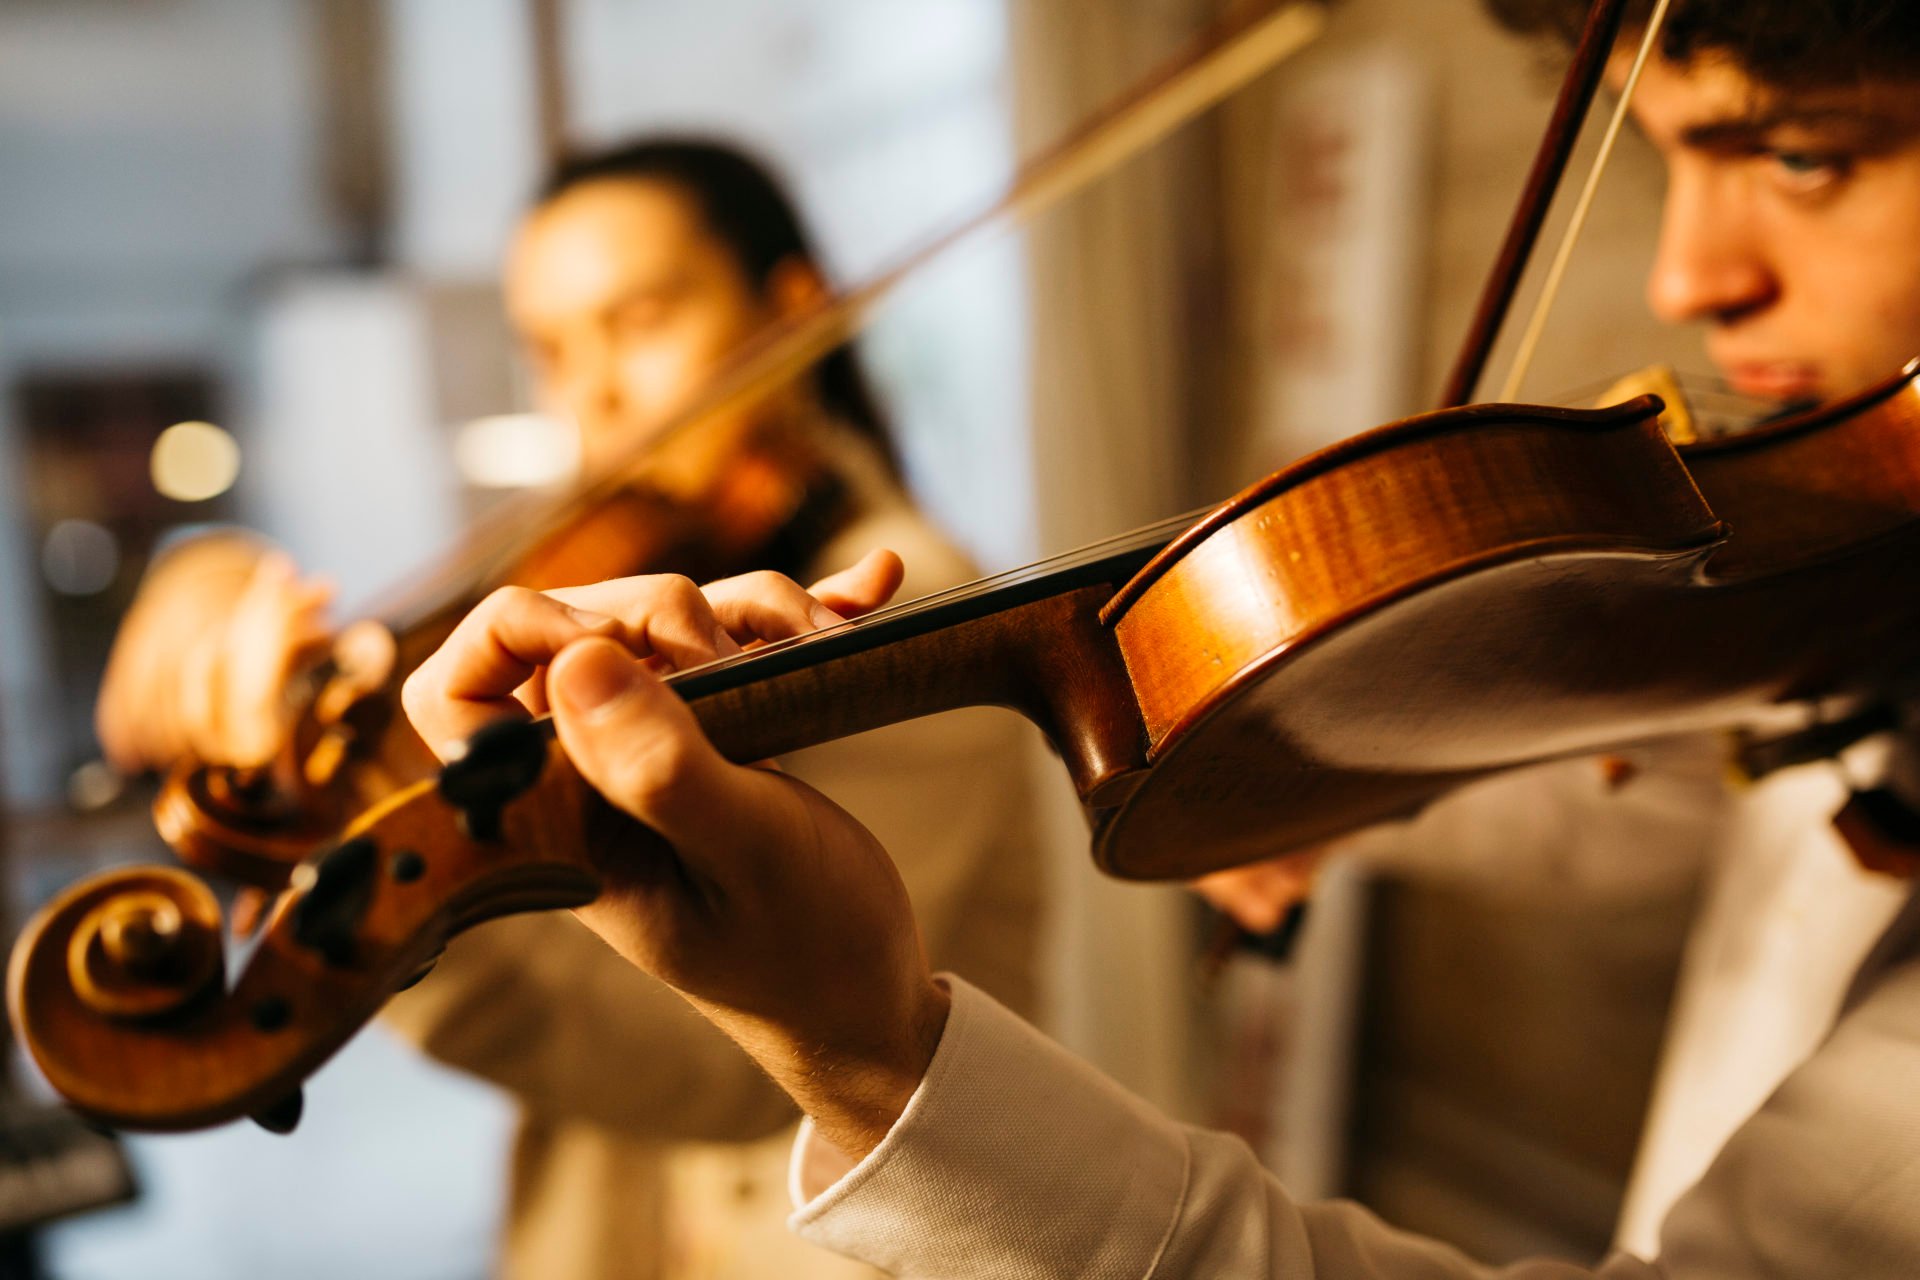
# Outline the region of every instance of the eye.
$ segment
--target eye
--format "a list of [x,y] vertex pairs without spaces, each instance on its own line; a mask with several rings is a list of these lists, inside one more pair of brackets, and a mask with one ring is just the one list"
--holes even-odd
[[1782,186],[1791,192],[1809,194],[1820,192],[1843,180],[1850,172],[1851,158],[1841,153],[1806,150],[1778,149],[1768,154]]
[[1832,166],[1831,158],[1819,153],[1809,152],[1783,151],[1776,153],[1776,159],[1782,168],[1791,173],[1798,175],[1811,174]]
[[625,300],[615,310],[612,317],[614,329],[623,334],[643,334],[661,327],[669,317],[672,307],[670,298],[664,291],[650,291]]

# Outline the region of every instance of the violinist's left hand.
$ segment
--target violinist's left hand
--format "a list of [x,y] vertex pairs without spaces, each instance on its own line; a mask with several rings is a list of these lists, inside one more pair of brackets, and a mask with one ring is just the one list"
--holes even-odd
[[322,653],[330,637],[325,613],[333,590],[324,580],[303,577],[289,557],[248,536],[220,533],[200,536],[168,552],[148,575],[118,632],[96,704],[96,729],[105,755],[114,766],[127,773],[166,768],[189,756],[204,763],[258,767],[271,762],[284,746],[291,728],[286,690],[295,672]]
[[1188,886],[1251,935],[1267,935],[1278,929],[1294,906],[1310,897],[1319,866],[1336,847],[1328,843],[1306,847],[1256,862],[1214,872],[1190,881]]
[[883,552],[807,592],[776,574],[753,574],[696,590],[684,578],[632,578],[544,595],[512,588],[491,595],[408,681],[402,698],[415,727],[442,755],[490,719],[526,715],[542,685],[563,747],[586,780],[661,838],[596,851],[605,880],[603,893],[577,915],[632,962],[670,984],[745,1048],[844,1151],[862,1155],[890,1129],[930,1062],[946,1017],[947,995],[933,983],[902,882],[887,854],[861,825],[817,792],[782,772],[730,764],[705,740],[689,708],[658,681],[657,670],[708,661],[745,644],[807,632],[883,602],[899,583],[899,559]]

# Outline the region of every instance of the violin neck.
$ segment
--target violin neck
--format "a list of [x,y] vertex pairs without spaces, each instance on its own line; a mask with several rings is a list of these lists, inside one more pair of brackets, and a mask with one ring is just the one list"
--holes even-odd
[[1146,731],[1113,633],[1099,621],[1099,610],[1169,537],[1157,528],[1128,540],[876,615],[869,619],[675,676],[668,683],[688,701],[709,737],[727,758],[747,763],[918,717],[968,706],[1008,707],[1035,723],[1062,755],[1081,799],[1094,808],[1117,802],[1130,778],[1145,767]]

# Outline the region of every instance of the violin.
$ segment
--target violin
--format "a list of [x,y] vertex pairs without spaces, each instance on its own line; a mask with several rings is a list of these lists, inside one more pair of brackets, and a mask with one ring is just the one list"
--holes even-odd
[[[1531,762],[1608,751],[1671,733],[1736,724],[1782,701],[1905,697],[1920,668],[1920,597],[1906,584],[1920,543],[1920,363],[1862,395],[1737,436],[1676,446],[1661,429],[1657,396],[1592,410],[1467,403],[1381,427],[1296,462],[1199,517],[1179,517],[1030,567],[668,677],[719,751],[750,762],[908,718],[980,703],[1008,707],[1034,721],[1056,747],[1092,822],[1094,860],[1123,878],[1190,877],[1409,813],[1463,783]],[[653,837],[584,784],[543,722],[492,725],[454,762],[361,813],[332,848],[301,863],[232,986],[224,978],[219,907],[202,881],[174,868],[120,870],[77,885],[39,913],[15,946],[7,989],[16,1027],[49,1081],[77,1108],[121,1127],[182,1130],[247,1115],[280,1130],[298,1120],[301,1081],[400,988],[421,974],[451,934],[504,912],[581,905],[599,892],[594,849],[633,848]],[[1582,51],[1609,49],[1620,6],[1600,0]]]

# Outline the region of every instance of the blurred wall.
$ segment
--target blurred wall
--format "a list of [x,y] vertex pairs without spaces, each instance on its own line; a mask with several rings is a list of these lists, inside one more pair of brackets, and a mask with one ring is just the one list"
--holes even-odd
[[[1416,308],[1413,394],[1401,412],[1431,407],[1459,348],[1549,113],[1564,59],[1553,50],[1518,40],[1494,26],[1478,0],[1347,0],[1333,8],[1327,36],[1264,86],[1239,97],[1221,115],[1227,258],[1251,274],[1252,286],[1228,292],[1237,439],[1267,436],[1276,440],[1268,466],[1286,460],[1289,430],[1304,448],[1323,425],[1272,421],[1272,403],[1261,395],[1259,369],[1271,359],[1271,319],[1282,282],[1264,274],[1274,260],[1265,237],[1302,174],[1275,162],[1286,154],[1275,132],[1275,98],[1286,85],[1330,73],[1354,58],[1387,56],[1423,75],[1431,87],[1430,116],[1406,125],[1427,138],[1429,188],[1422,207],[1421,250],[1404,286]],[[1699,335],[1657,324],[1644,306],[1641,285],[1655,246],[1663,178],[1657,157],[1636,131],[1624,132],[1522,397],[1551,402],[1603,386],[1621,373],[1661,360],[1695,371],[1705,366]],[[1570,199],[1560,199],[1480,393],[1492,398],[1507,372],[1512,344],[1558,236]],[[1597,143],[1598,124],[1589,124],[1562,191],[1577,191]],[[1254,478],[1244,470],[1219,477],[1222,487]],[[1234,458],[1234,450],[1224,447],[1214,457]],[[1355,420],[1348,431],[1376,424]]]
[[[235,4],[227,0],[171,0],[145,5],[13,4],[0,7],[0,386],[24,370],[203,364],[217,374],[237,372],[245,351],[236,316],[251,277],[265,265],[327,256],[336,239],[318,192],[311,122],[314,102],[305,7],[293,4]],[[34,727],[63,713],[45,702],[37,616],[27,607],[39,549],[26,544],[18,491],[20,473],[10,400],[0,400],[0,489],[7,517],[0,529],[0,588],[11,605],[0,613],[0,729],[7,739],[5,794],[17,801],[43,802],[59,793],[61,765],[49,737]]]
[[534,126],[532,35],[525,0],[385,0],[393,103],[394,247],[397,264],[419,276],[444,280],[494,281],[507,237],[543,167]]
[[[575,133],[583,143],[607,143],[641,128],[716,132],[742,140],[774,161],[791,183],[839,284],[868,280],[998,196],[1011,177],[1014,157],[1006,92],[1006,6],[983,0],[808,0],[705,0],[699,5],[572,0],[566,42]],[[1020,563],[1035,555],[1031,478],[1025,461],[1027,333],[1019,243],[1004,234],[974,244],[918,276],[879,313],[859,344],[894,415],[914,492],[940,522],[990,568]]]

